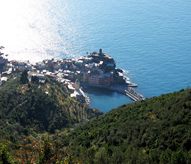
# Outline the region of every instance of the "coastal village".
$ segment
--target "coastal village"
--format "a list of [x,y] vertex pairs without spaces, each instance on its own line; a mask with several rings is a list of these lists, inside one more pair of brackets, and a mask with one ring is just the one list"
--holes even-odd
[[[116,69],[116,65],[115,61],[111,56],[107,54],[102,52],[102,49],[100,49],[99,52],[95,52],[91,53],[87,56],[76,59],[66,59],[60,60],[54,59],[46,59],[42,61],[32,65],[29,61],[21,61],[13,60],[9,61],[1,51],[0,52],[0,85],[4,84],[8,79],[7,76],[14,72],[28,70],[28,75],[29,83],[34,77],[36,78],[37,76],[39,84],[45,83],[47,77],[53,80],[67,85],[68,89],[73,90],[73,92],[70,96],[79,101],[83,103],[90,104],[90,100],[83,91],[83,87],[92,87],[90,86],[99,87],[103,87],[115,91],[119,92],[126,95],[132,99],[133,101],[142,100],[143,96],[134,91],[133,87],[137,87],[137,85],[133,83],[127,82],[126,77],[123,76],[123,71],[120,69]],[[0,47],[0,51],[2,49],[5,47]],[[23,89],[27,89],[26,87]]]

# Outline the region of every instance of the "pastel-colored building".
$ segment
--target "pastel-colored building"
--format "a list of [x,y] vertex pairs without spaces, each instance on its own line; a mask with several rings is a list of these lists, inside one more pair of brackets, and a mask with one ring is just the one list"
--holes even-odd
[[99,76],[93,75],[91,75],[88,79],[89,84],[92,84],[99,85]]

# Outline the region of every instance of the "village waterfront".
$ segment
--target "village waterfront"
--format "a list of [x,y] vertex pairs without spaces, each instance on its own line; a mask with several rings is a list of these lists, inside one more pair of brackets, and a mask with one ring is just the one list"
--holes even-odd
[[[132,87],[137,87],[137,84],[131,83],[124,77],[122,69],[117,69],[115,61],[111,56],[107,54],[102,52],[100,48],[99,52],[95,52],[91,53],[87,56],[76,59],[66,59],[60,60],[54,59],[46,59],[41,62],[37,62],[36,64],[32,64],[28,61],[26,62],[13,60],[9,61],[3,57],[4,53],[1,53],[1,77],[0,84],[6,83],[7,79],[6,75],[8,75],[16,71],[21,71],[28,70],[28,77],[29,81],[35,77],[37,77],[39,81],[39,85],[45,83],[47,77],[53,80],[67,85],[68,89],[73,91],[70,96],[80,102],[85,103],[91,107],[96,108],[95,106],[94,96],[97,95],[99,96],[99,104],[105,104],[107,103],[115,105],[116,107],[125,103],[130,102],[126,95],[134,101],[142,100],[143,96],[134,91]],[[107,96],[117,99],[111,103],[107,100]],[[108,110],[103,108],[99,109],[105,112]],[[120,96],[124,101],[118,101]],[[0,48],[3,49],[3,47]]]

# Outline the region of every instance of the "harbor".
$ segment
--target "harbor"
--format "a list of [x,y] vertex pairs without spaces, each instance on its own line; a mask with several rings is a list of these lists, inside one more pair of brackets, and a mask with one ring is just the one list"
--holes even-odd
[[121,85],[117,84],[109,86],[109,87],[97,85],[87,84],[86,85],[90,87],[92,86],[93,87],[105,88],[110,90],[113,91],[120,93],[125,95],[134,101],[144,100],[144,97],[140,94],[135,91],[132,87],[132,86],[134,87],[138,87],[136,86],[138,85],[133,83],[132,85],[128,84],[124,85]]

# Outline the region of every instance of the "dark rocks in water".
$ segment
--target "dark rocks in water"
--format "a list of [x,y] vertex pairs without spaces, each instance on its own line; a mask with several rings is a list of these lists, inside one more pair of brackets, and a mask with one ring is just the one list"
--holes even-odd
[[115,69],[117,70],[117,72],[123,73],[123,70],[119,69]]

